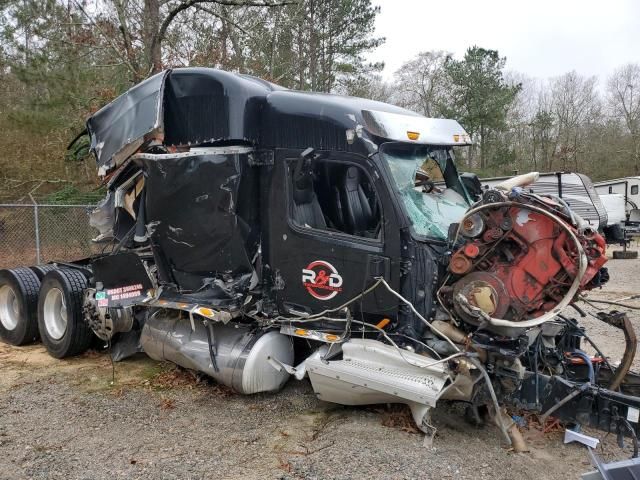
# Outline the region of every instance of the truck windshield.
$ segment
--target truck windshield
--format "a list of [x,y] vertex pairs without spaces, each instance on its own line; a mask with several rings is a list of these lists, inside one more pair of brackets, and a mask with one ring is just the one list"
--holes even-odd
[[[460,185],[449,148],[422,146],[400,147],[387,146],[381,149],[381,157],[388,166],[407,213],[413,225],[414,233],[419,236],[447,240],[449,225],[459,221],[470,206],[466,198],[452,188],[454,182]],[[446,169],[452,169],[453,175],[445,175]]]

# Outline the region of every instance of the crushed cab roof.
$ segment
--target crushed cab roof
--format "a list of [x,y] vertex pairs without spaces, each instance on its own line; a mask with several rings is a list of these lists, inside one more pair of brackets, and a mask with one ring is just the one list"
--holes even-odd
[[[318,149],[350,151],[367,154],[375,151],[380,143],[391,140],[433,145],[464,145],[469,143],[469,137],[461,126],[453,120],[430,119],[396,106],[366,99],[321,93],[292,91],[255,77],[208,68],[182,68],[160,72],[130,89],[88,119],[86,128],[91,136],[91,148],[97,160],[101,177],[120,165],[131,155],[154,140],[169,145],[193,146],[232,141],[267,148],[306,148],[311,146]],[[351,129],[351,139],[345,133]]]

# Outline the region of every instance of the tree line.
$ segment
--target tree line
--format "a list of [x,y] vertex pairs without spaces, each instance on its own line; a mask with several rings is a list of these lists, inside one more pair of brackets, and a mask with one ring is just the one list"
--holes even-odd
[[596,179],[612,178],[618,176],[640,175],[640,64],[630,64],[619,67],[600,84],[597,77],[581,75],[574,71],[546,80],[531,78],[516,72],[505,71],[505,59],[496,51],[471,46],[461,60],[455,60],[451,55],[441,51],[426,51],[407,62],[395,73],[394,81],[386,85],[378,79],[373,91],[383,92],[386,100],[430,116],[458,119],[474,140],[474,145],[464,159],[466,166],[484,175],[510,174],[516,171],[576,171],[585,173]]
[[508,174],[516,170],[580,170],[596,178],[640,174],[640,66],[627,65],[614,72],[603,86],[596,79],[571,72],[557,78],[542,81],[504,70],[506,59],[496,51],[473,46],[459,60],[442,51],[425,51],[403,65],[388,83],[381,79],[382,64],[367,62],[366,56],[385,41],[375,34],[375,18],[381,11],[368,0],[0,0],[0,137],[4,148],[0,160],[0,197],[31,189],[53,192],[62,188],[86,190],[97,186],[93,161],[86,154],[86,142],[67,152],[67,143],[83,128],[85,118],[137,82],[167,67],[208,66],[255,75],[289,88],[356,95],[393,103],[432,117],[457,118],[474,139],[474,146],[459,157],[465,168],[485,175]]

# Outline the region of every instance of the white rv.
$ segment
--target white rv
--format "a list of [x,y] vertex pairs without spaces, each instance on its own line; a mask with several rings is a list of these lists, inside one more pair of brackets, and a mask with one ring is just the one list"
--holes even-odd
[[640,223],[640,176],[633,176],[597,182],[594,185],[600,197],[611,194],[618,194],[624,196],[626,218],[627,222],[636,223]]
[[[552,195],[560,198],[565,201],[572,210],[586,221],[594,228],[601,231],[608,225],[607,213],[589,177],[583,174],[568,172],[554,172],[552,173],[540,173],[537,181],[525,187],[526,191],[532,193],[540,195]],[[502,183],[511,177],[493,177],[480,179],[483,188],[490,188]]]

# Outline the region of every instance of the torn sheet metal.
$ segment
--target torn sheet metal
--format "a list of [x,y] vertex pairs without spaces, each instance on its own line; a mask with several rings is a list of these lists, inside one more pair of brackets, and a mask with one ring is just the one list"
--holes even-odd
[[451,376],[443,362],[439,362],[429,357],[398,349],[375,340],[355,338],[342,344],[343,360],[327,361],[319,358],[311,357],[306,360],[306,367],[315,392],[320,400],[349,405],[359,405],[379,403],[405,403],[410,406],[415,421],[419,428],[426,432],[431,429],[428,423],[428,413],[430,408],[435,406],[437,401],[450,383]]
[[564,438],[564,443],[578,442],[591,448],[596,448],[600,441],[599,439],[571,429],[566,428]]
[[114,196],[110,190],[105,197],[89,214],[89,225],[98,230],[99,234],[91,241],[98,243],[111,241],[114,236],[115,208],[114,203]]
[[119,166],[147,142],[156,139],[167,145],[197,145],[223,141],[235,140],[258,143],[260,112],[269,93],[283,88],[253,77],[208,68],[185,68],[164,71],[140,83],[101,109],[87,120],[87,129],[91,136],[91,148],[96,157],[100,176],[104,176]]
[[103,176],[117,166],[134,153],[143,145],[146,136],[163,133],[161,104],[164,83],[169,71],[165,71],[155,75],[135,86],[102,108],[87,120],[87,129],[91,137],[91,150],[96,157],[100,176]]
[[249,245],[254,225],[247,224],[237,213],[241,171],[246,167],[249,148],[221,150],[228,153],[211,153],[195,150],[186,154],[142,155],[135,158],[143,164],[146,176],[145,196],[146,200],[147,229],[155,255],[171,271],[175,281],[184,291],[199,292],[216,277],[227,275],[235,277],[253,272],[249,259],[258,245]]
[[140,303],[147,306],[164,308],[174,310],[179,310],[188,313],[191,321],[194,321],[192,316],[196,315],[213,321],[220,322],[225,324],[238,315],[239,311],[234,311],[227,309],[215,309],[210,305],[202,305],[190,302],[182,302],[163,299],[161,295],[160,298],[151,298]]
[[[357,152],[368,154],[375,152],[380,144],[391,139],[407,140],[404,125],[421,133],[420,143],[438,139],[438,144],[462,145],[467,137],[460,125],[451,120],[427,119],[403,108],[365,99],[324,94],[292,91],[258,78],[207,68],[180,68],[159,73],[134,87],[94,114],[87,122],[87,129],[91,136],[91,148],[96,157],[100,176],[106,176],[147,143],[157,139],[165,146],[193,146],[235,141],[266,147],[291,148],[306,148],[310,145],[322,149]],[[404,126],[392,130],[391,121],[400,122]],[[451,140],[449,144],[440,138],[444,136]],[[379,129],[381,121],[387,129]]]

